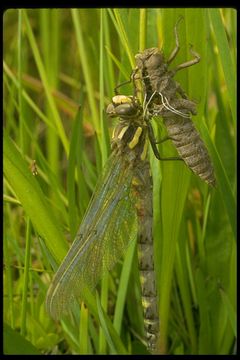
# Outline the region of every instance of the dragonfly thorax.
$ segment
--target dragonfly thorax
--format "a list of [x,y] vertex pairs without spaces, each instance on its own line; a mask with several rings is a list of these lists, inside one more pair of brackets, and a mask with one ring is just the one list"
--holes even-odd
[[144,126],[137,126],[136,124],[124,125],[124,123],[119,123],[115,128],[113,132],[112,140],[111,144],[113,149],[117,148],[120,154],[127,154],[131,159],[132,162],[134,157],[137,160],[142,159],[142,160],[146,157],[147,147],[146,149],[147,143],[147,128]]

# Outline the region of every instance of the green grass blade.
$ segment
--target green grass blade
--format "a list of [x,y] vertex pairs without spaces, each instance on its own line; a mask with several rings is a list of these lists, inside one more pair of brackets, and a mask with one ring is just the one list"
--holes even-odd
[[119,37],[121,40],[122,45],[127,53],[128,59],[130,63],[131,68],[134,68],[135,64],[134,63],[134,56],[132,52],[127,34],[124,28],[123,22],[122,20],[120,11],[117,9],[112,9],[114,10],[109,10],[111,18],[112,18],[113,22],[118,33]]
[[214,33],[216,37],[216,42],[218,47],[225,79],[229,94],[229,101],[234,121],[236,122],[236,69],[234,65],[234,62],[231,57],[231,51],[228,44],[226,32],[221,18],[220,9],[209,9],[210,17],[213,25]]
[[[167,341],[168,327],[170,312],[170,298],[174,265],[177,241],[185,203],[191,173],[184,165],[176,162],[162,162],[162,187],[161,192],[162,234],[162,238],[160,247],[161,251],[161,272],[158,284],[160,296],[160,352],[164,354],[167,350]],[[173,30],[176,23],[180,16],[185,16],[179,27],[179,33],[181,50],[172,67],[176,64],[183,63],[189,57],[187,40],[183,41],[187,36],[189,27],[191,27],[193,15],[196,23],[203,23],[204,15],[204,11],[200,9],[197,13],[192,9],[177,9],[171,10],[167,9],[162,12],[163,29],[165,30],[164,44],[165,56],[168,57],[175,45],[174,33]],[[198,91],[197,87],[197,83],[190,86],[190,76],[199,71],[197,66],[190,69],[179,73],[176,78],[188,94],[190,98],[195,96],[195,90]],[[191,43],[194,44],[194,49],[198,50],[198,46],[200,42],[199,32],[194,31],[191,35]],[[169,153],[173,153],[170,143],[161,147],[162,155],[166,157]],[[168,153],[162,151],[169,148]],[[204,36],[204,30],[200,35]],[[200,41],[204,42],[203,37]]]
[[43,237],[46,244],[56,261],[60,263],[66,252],[67,248],[63,235],[60,231],[53,213],[49,211],[49,207],[46,202],[45,197],[37,181],[33,176],[14,144],[8,137],[4,136],[4,173],[15,192],[22,205],[39,234]]
[[93,83],[92,79],[91,78],[91,70],[89,67],[89,62],[87,58],[87,52],[85,48],[85,45],[81,27],[81,24],[79,20],[78,14],[78,10],[74,9],[71,10],[71,11],[74,27],[76,34],[76,38],[78,46],[80,60],[81,60],[82,67],[85,80],[86,84],[89,103],[91,110],[93,118],[92,118],[95,130],[96,130],[98,136],[102,136],[101,135],[98,118],[98,113],[95,102],[94,97],[91,95],[94,94]]
[[[13,270],[11,267],[11,254],[10,250],[9,241],[7,241],[6,237],[4,237],[3,242],[3,252],[4,264],[6,271],[6,273],[4,277],[4,292],[6,295],[7,300],[9,308],[8,317],[7,315],[6,321],[8,321],[13,329],[15,328],[14,304],[14,300],[13,291],[14,281]],[[7,204],[4,199],[5,204],[4,205],[4,215],[9,214],[9,204]],[[6,227],[6,222],[3,223],[4,227],[3,232],[7,234]]]
[[[106,63],[105,65],[104,72],[106,72],[105,83],[107,89],[107,93],[110,97],[112,96],[112,92],[115,86],[114,73],[113,64],[109,56],[105,53],[106,59]],[[103,22],[105,46],[103,45],[106,49],[111,49],[111,38],[110,27],[109,18],[108,14],[107,9],[102,9],[103,13]]]
[[230,222],[235,239],[236,239],[236,203],[232,188],[230,184],[223,165],[214,145],[209,137],[209,133],[207,129],[205,124],[203,123],[201,127],[203,138],[209,150],[212,157],[216,174],[217,182],[217,188],[220,192],[225,206],[226,208],[226,212],[229,218],[229,222]]
[[31,276],[31,274],[29,274],[30,260],[31,239],[31,223],[28,217],[27,222],[26,245],[25,255],[24,272],[23,294],[22,298],[21,325],[21,335],[25,336],[26,330],[26,324],[27,304],[27,293],[29,285],[29,276]]
[[58,130],[59,136],[66,152],[68,155],[69,147],[68,140],[66,136],[65,131],[63,127],[62,122],[57,109],[54,99],[52,95],[50,86],[48,81],[46,72],[43,64],[37,44],[29,22],[27,14],[25,10],[24,9],[23,15],[24,21],[26,25],[26,31],[33,54],[44,88],[49,105],[50,108],[52,112],[53,118],[54,121]]
[[54,125],[53,125],[39,108],[30,97],[25,90],[22,89],[20,83],[14,75],[13,73],[5,62],[3,62],[3,68],[7,76],[11,79],[13,83],[16,87],[22,94],[22,96],[30,107],[33,109],[37,116],[45,122],[47,126],[52,127],[50,128],[55,129]]
[[142,51],[146,48],[146,34],[147,16],[147,9],[140,9],[139,29],[139,50]]
[[[107,326],[104,315],[103,311],[98,294],[97,294],[96,298],[97,302],[97,306],[98,310],[99,318],[101,326],[106,338],[110,348],[112,354],[117,354],[117,349],[116,349],[114,344],[113,339],[112,339]],[[101,348],[100,350],[102,350]]]
[[225,292],[221,289],[220,288],[220,292],[222,300],[227,310],[228,318],[229,318],[232,329],[235,336],[236,337],[237,337],[236,314],[235,310],[234,310],[233,306],[230,301],[230,300]]
[[82,354],[89,354],[88,349],[88,319],[89,317],[88,310],[85,305],[86,304],[82,303],[81,306],[80,324],[79,333],[80,336],[79,341],[79,353]]
[[[193,315],[191,307],[191,297],[189,291],[187,273],[186,275],[185,263],[183,260],[184,258],[185,250],[183,246],[178,244],[177,248],[176,257],[176,272],[178,281],[178,285],[181,292],[181,299],[183,304],[184,312],[188,330],[191,343],[191,353],[195,354],[197,350],[197,339],[196,328],[195,330]],[[180,246],[183,248],[181,249],[180,250]]]
[[77,217],[76,204],[75,178],[75,172],[76,152],[78,149],[81,153],[81,147],[79,148],[79,143],[78,141],[81,128],[82,116],[81,117],[80,109],[76,115],[76,118],[73,126],[72,135],[70,143],[70,147],[68,163],[67,180],[67,190],[68,200],[69,208],[68,206],[69,218],[69,223],[70,231],[72,239],[73,239],[76,233],[78,226],[79,226]]
[[100,34],[99,55],[100,53],[99,69],[100,85],[99,83],[100,92],[99,111],[101,128],[102,140],[100,143],[100,146],[102,158],[102,167],[105,164],[108,157],[109,151],[110,150],[109,143],[109,139],[108,130],[105,125],[104,112],[105,101],[104,100],[104,80],[105,76],[104,57],[104,35],[103,16],[104,18],[103,10],[101,10],[100,17]]
[[100,300],[98,294],[96,296],[98,313],[101,326],[104,332],[105,336],[106,339],[111,350],[111,353],[114,354],[125,354],[127,353],[126,350],[122,344],[119,337],[118,336],[114,336],[114,332],[110,332],[110,331],[106,316],[101,306]]
[[121,61],[118,60],[110,50],[107,46],[106,49],[109,56],[116,65],[118,68],[121,74],[123,75],[124,79],[129,80],[129,73],[124,69],[126,68],[122,65]]
[[35,347],[27,340],[16,331],[6,324],[4,324],[3,340],[3,351],[5,355],[39,355],[41,354],[36,347]]
[[[22,53],[23,46],[22,45],[22,9],[18,10],[18,74],[19,84],[20,86],[18,96],[19,112],[20,116],[21,117],[23,113],[22,100]],[[20,141],[22,151],[24,151],[24,129],[23,124],[20,117]]]
[[129,246],[126,253],[123,265],[120,279],[118,289],[118,294],[115,307],[114,317],[113,324],[118,334],[120,334],[122,325],[123,317],[124,306],[126,301],[127,287],[128,289],[129,280],[132,267],[134,253],[135,253],[136,246],[136,242],[134,240]]
[[206,292],[205,282],[204,279],[204,275],[200,269],[198,269],[196,273],[196,277],[197,291],[199,302],[199,311],[200,315],[199,316],[200,320],[199,339],[198,350],[198,354],[204,355],[205,354],[213,354],[217,351],[214,347],[213,339],[213,335],[211,332],[210,318],[209,309],[207,305],[207,300],[205,296],[204,295]]
[[[100,297],[101,303],[101,309],[107,313],[108,305],[108,297],[109,293],[108,289],[109,279],[109,274],[104,274],[101,280],[101,299]],[[106,332],[102,326],[99,331],[99,354],[106,354],[107,352],[107,343],[106,338],[105,336]],[[99,318],[101,324],[102,318],[99,312]],[[98,306],[98,301],[97,304]]]

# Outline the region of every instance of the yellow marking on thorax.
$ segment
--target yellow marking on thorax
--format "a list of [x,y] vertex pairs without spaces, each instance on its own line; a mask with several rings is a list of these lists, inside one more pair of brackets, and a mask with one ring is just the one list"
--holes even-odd
[[136,146],[139,140],[139,138],[141,134],[143,129],[141,128],[143,127],[138,127],[135,133],[133,138],[128,144],[129,148],[132,149]]
[[143,150],[140,157],[143,162],[146,158],[148,147],[148,142],[146,139],[144,145]]
[[128,128],[128,126],[125,126],[125,128],[124,126],[118,135],[117,137],[120,141],[121,140]]
[[112,139],[116,138],[115,137],[115,133],[116,127],[114,127],[112,134]]

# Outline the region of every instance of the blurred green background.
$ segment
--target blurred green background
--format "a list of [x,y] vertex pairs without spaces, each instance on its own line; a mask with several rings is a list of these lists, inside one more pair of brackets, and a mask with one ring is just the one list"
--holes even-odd
[[[179,73],[175,76],[190,97],[198,102],[198,114],[193,120],[208,148],[213,161],[217,180],[217,189],[210,189],[183,164],[173,162],[161,163],[150,153],[154,185],[154,244],[160,307],[161,333],[160,354],[233,354],[236,350],[236,99],[236,9],[123,9],[64,9],[6,10],[3,20],[3,48],[4,180],[4,353],[49,354],[99,354],[118,353],[143,354],[148,353],[141,341],[144,336],[136,253],[133,246],[98,287],[100,299],[92,294],[83,299],[87,307],[76,308],[72,315],[57,323],[46,314],[44,301],[53,273],[65,255],[85,212],[97,180],[110,152],[110,136],[114,123],[106,118],[105,109],[114,94],[114,86],[128,79],[135,65],[134,54],[148,47],[162,47],[167,58],[175,44],[174,26],[180,15],[184,18],[179,27],[180,51],[172,66],[191,58],[189,43],[201,55],[201,63]],[[157,137],[161,138],[166,131],[158,117],[153,125]],[[172,145],[164,143],[159,147],[162,155],[176,154]],[[120,89],[123,94],[132,94],[131,84]],[[33,176],[34,164],[35,159],[38,175]]]

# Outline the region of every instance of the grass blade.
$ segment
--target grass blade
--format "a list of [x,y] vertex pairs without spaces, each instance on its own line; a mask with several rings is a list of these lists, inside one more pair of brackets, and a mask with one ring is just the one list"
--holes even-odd
[[216,35],[216,42],[219,50],[219,54],[221,59],[222,66],[229,94],[229,100],[234,121],[236,122],[236,69],[233,61],[231,57],[231,51],[227,39],[226,32],[223,25],[223,21],[221,19],[220,9],[210,9],[209,12],[212,21],[215,37]]
[[54,214],[49,211],[49,207],[46,202],[45,197],[37,181],[33,176],[14,144],[7,136],[4,136],[4,173],[25,210],[39,234],[43,237],[48,248],[58,263],[62,260],[67,250],[67,247],[63,236],[56,224],[57,224]]

